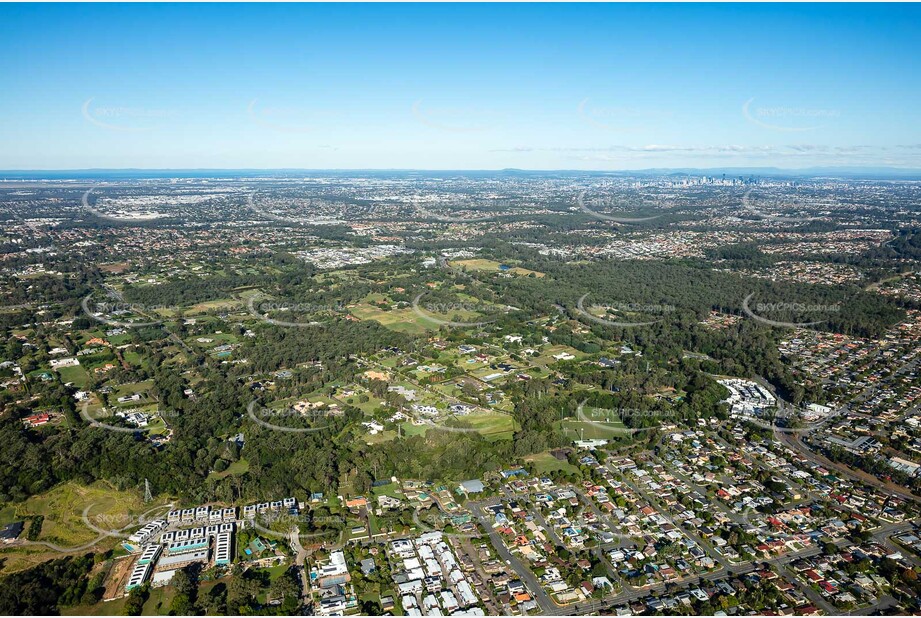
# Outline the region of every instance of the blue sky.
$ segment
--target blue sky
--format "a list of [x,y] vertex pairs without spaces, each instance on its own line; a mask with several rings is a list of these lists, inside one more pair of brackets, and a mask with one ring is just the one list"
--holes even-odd
[[3,5],[0,13],[0,169],[189,168],[639,169],[653,167],[773,166],[796,168],[831,165],[921,167],[921,83],[917,74],[921,48],[921,7],[909,5],[808,5],[570,5],[240,5]]

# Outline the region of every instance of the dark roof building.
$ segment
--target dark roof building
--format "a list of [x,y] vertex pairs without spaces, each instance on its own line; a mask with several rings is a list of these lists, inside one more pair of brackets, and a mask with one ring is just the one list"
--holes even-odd
[[19,537],[23,531],[24,527],[24,523],[20,521],[21,522],[15,522],[8,524],[2,528],[0,528],[0,542],[7,543],[11,543]]

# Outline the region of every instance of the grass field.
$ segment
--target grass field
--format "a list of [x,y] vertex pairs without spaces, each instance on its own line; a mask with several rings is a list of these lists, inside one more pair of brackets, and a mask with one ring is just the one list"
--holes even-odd
[[0,510],[0,526],[17,521],[16,514],[16,504],[5,504]]
[[[88,606],[82,605],[69,608],[63,608],[60,614],[65,615],[113,616],[125,615],[125,605],[128,598],[124,597]],[[171,586],[150,588],[149,597],[144,605],[141,615],[148,616],[169,615],[169,609],[177,590]],[[198,594],[204,594],[204,590],[216,582],[204,582]]]
[[591,422],[574,419],[569,419],[562,421],[562,429],[565,435],[573,439],[610,439],[630,436],[630,432],[617,415],[613,412],[585,407],[584,414]]
[[[125,606],[128,598],[124,597],[109,601],[95,604],[90,606],[84,605],[80,605],[68,608],[61,608],[61,615],[88,616],[121,616],[125,615]],[[150,613],[142,612],[142,615],[157,615],[154,613]],[[165,589],[154,589],[158,592]],[[147,603],[153,598],[153,593]],[[147,604],[144,605],[146,610]],[[150,605],[155,606],[155,604]]]
[[82,365],[80,366],[68,367],[64,367],[57,369],[61,380],[64,384],[73,382],[76,386],[83,388],[89,383],[89,377]]
[[380,444],[397,438],[398,436],[396,430],[385,430],[373,435],[369,433],[363,433],[362,438],[368,445]]
[[373,487],[371,491],[374,496],[386,495],[397,499],[404,500],[405,498],[399,483],[390,483],[390,484],[374,487]]
[[88,516],[91,521],[101,528],[114,529],[126,526],[151,507],[143,503],[140,491],[119,491],[101,481],[86,487],[71,482],[62,484],[43,494],[31,497],[16,508],[16,516],[41,515],[45,517],[39,540],[66,546],[77,546],[94,540],[99,534],[85,525],[82,519],[83,510],[91,506]]
[[428,425],[415,425],[410,422],[405,422],[400,424],[401,430],[403,436],[407,436],[422,435],[426,432],[429,427]]
[[577,472],[578,470],[566,460],[559,460],[548,452],[532,455],[524,458],[525,461],[533,464],[535,468],[536,474],[545,474],[559,470],[566,472]]
[[132,406],[136,406],[140,404],[136,401],[119,404],[116,402],[118,397],[133,395],[137,393],[141,394],[141,398],[140,402],[146,401],[145,393],[153,387],[153,380],[146,380],[140,382],[125,384],[117,386],[109,396],[112,401],[117,405]]
[[[503,263],[487,259],[478,258],[474,259],[468,259],[449,262],[449,266],[462,268],[466,270],[500,272],[500,268]],[[537,277],[545,277],[544,273],[523,268],[507,265],[511,267],[501,272],[505,272],[521,276],[527,276],[533,274]]]
[[[453,417],[437,421],[437,424],[447,427],[472,428],[490,441],[511,439],[517,426],[514,420],[510,415],[497,413],[480,413],[463,416]],[[400,425],[403,437],[422,435],[431,430],[437,431],[439,427],[426,424],[420,425],[415,425],[410,422],[405,422]],[[376,436],[368,436],[367,441],[374,444],[397,438],[396,431],[386,431]]]
[[[484,414],[472,414],[456,417],[458,420],[457,425],[464,427],[468,426],[473,428],[490,440],[511,439],[516,428],[516,424],[512,415],[483,413]],[[456,423],[448,421],[446,425],[451,426]]]
[[451,310],[448,314],[427,308],[424,301],[420,301],[418,312],[409,307],[385,310],[375,305],[380,302],[390,302],[387,298],[379,294],[371,294],[360,303],[349,309],[352,315],[361,320],[373,320],[394,331],[412,334],[421,334],[427,331],[436,330],[442,325],[436,320],[470,322],[474,322],[482,317],[479,313],[462,308]]
[[430,330],[437,330],[441,325],[435,320],[454,321],[477,321],[481,316],[476,312],[465,310],[452,311],[450,315],[436,312],[421,308],[421,315],[411,308],[397,309],[386,311],[372,305],[358,305],[350,309],[351,313],[356,317],[362,320],[373,320],[394,331],[412,334],[420,334]]
[[[377,397],[373,396],[370,393],[366,392],[363,394],[368,395],[369,399],[365,402],[360,401],[360,393],[347,398],[343,398],[340,400],[348,405],[351,405],[361,410],[364,414],[369,415],[373,414],[374,411],[381,406],[381,399]],[[353,400],[351,404],[347,403],[349,399]]]
[[351,308],[350,313],[361,320],[370,320],[375,321],[385,327],[398,332],[413,334],[420,334],[428,330],[434,330],[438,326],[433,322],[425,320],[408,308],[386,311],[375,306],[362,304]]
[[38,564],[62,557],[62,554],[49,548],[41,546],[18,546],[0,546],[0,575],[4,575],[36,566]]
[[112,263],[99,263],[98,266],[100,270],[106,273],[110,273],[119,274],[124,272],[130,268],[130,262],[114,262]]
[[107,337],[107,339],[112,346],[118,346],[130,342],[132,338],[131,332],[127,332],[120,335],[116,335],[111,337]]
[[149,435],[165,435],[167,431],[167,426],[165,421],[160,417],[158,416],[151,419],[148,425],[144,428]]
[[220,473],[212,471],[207,478],[210,480],[219,480],[229,476],[236,476],[244,474],[249,471],[249,464],[247,460],[243,459],[239,459],[229,465],[227,469]]
[[257,572],[267,573],[270,581],[274,581],[283,574],[290,566],[286,564],[281,564],[272,567],[268,567],[254,570]]
[[576,358],[574,360],[580,359],[586,356],[586,354],[572,347],[564,345],[552,345],[541,350],[540,354],[533,358],[532,362],[541,365],[545,365],[561,362],[553,356],[563,353],[567,353],[572,355]]
[[[118,491],[102,481],[86,486],[71,482],[59,485],[48,492],[31,497],[18,505],[9,505],[0,510],[0,522],[19,521],[26,517],[40,515],[45,517],[37,541],[51,543],[65,548],[78,547],[94,541],[100,535],[82,521],[84,509],[91,507],[87,515],[90,522],[102,529],[119,529],[135,521],[144,512],[166,501],[164,499],[153,505],[144,505],[140,491]],[[0,572],[7,573],[23,569],[65,555],[44,545],[0,546]],[[103,550],[114,547],[119,540],[114,537],[100,539],[94,549]]]
[[234,299],[221,299],[199,303],[191,307],[184,312],[185,315],[192,315],[214,310],[223,310],[239,308],[244,304],[243,301]]

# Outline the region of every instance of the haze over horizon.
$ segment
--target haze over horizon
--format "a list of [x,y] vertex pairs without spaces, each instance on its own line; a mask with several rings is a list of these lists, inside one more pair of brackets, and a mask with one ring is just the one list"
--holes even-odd
[[0,71],[7,89],[0,103],[0,170],[171,169],[560,170],[623,171],[656,168],[921,168],[918,105],[921,86],[911,78],[911,62],[921,50],[917,5],[685,5],[662,7],[651,5],[399,5],[395,6],[189,5],[4,5],[0,10],[0,54],[9,60]]
[[429,174],[433,175],[453,173],[464,174],[534,174],[624,175],[651,176],[676,174],[729,175],[757,174],[783,176],[819,176],[826,174],[884,178],[890,176],[908,177],[921,174],[921,167],[868,166],[815,166],[799,168],[785,168],[773,166],[674,167],[656,167],[627,169],[499,168],[488,169],[460,168],[400,168],[396,167],[358,168],[257,167],[245,168],[223,168],[211,167],[189,168],[149,168],[131,167],[109,168],[33,169],[0,169],[0,181],[14,177],[39,177],[56,175],[117,176],[166,176],[173,173],[205,178],[212,174],[227,173],[246,175],[300,173],[324,175],[355,174]]

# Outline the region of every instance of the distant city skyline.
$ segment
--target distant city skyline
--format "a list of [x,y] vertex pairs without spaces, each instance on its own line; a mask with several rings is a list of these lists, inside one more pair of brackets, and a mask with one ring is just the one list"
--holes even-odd
[[0,73],[5,93],[0,99],[0,170],[118,169],[255,169],[642,170],[652,168],[855,167],[921,168],[921,88],[911,69],[921,53],[921,9],[915,5],[730,5],[543,4],[539,5],[30,5],[0,5]]

